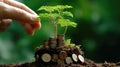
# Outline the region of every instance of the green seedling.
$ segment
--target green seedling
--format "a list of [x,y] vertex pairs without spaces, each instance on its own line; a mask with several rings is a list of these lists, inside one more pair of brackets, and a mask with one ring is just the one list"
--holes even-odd
[[71,43],[71,39],[67,39],[65,43],[65,47],[74,47],[76,45]]
[[76,27],[77,25],[77,24],[69,19],[70,17],[73,18],[73,14],[67,10],[65,9],[69,9],[73,7],[72,6],[64,5],[58,5],[54,6],[43,6],[38,9],[40,11],[44,11],[40,13],[39,16],[41,18],[47,18],[49,21],[50,22],[54,25],[54,37],[57,38],[57,26],[59,23],[61,27],[65,27],[65,29],[63,35],[65,35],[67,31],[68,27],[69,26]]

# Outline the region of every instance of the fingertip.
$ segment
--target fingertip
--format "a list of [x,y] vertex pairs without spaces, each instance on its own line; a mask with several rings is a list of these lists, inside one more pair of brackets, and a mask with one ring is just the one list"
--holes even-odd
[[34,35],[34,30],[30,24],[29,23],[25,23],[24,26],[24,27],[26,31],[29,35]]
[[32,27],[38,30],[41,28],[41,23],[39,22],[36,24],[32,24]]
[[32,32],[26,32],[30,35],[33,36],[34,34],[34,30],[35,32],[34,28],[33,30],[30,31]]
[[[35,29],[33,26],[33,24],[31,24],[19,21],[19,22],[24,28],[27,33],[32,36],[34,35]],[[35,26],[36,26],[36,25],[35,24]]]

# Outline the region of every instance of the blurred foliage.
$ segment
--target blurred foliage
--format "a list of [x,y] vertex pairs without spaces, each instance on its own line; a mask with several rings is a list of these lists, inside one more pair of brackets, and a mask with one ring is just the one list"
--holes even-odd
[[[107,61],[112,62],[116,62],[120,61],[120,19],[120,7],[119,9],[120,3],[119,5],[120,1],[118,0],[21,0],[21,2],[22,2],[32,9],[38,13],[38,8],[42,6],[59,5],[69,5],[73,6],[73,9],[69,9],[73,14],[74,15],[74,19],[73,19],[78,25],[76,29],[74,28],[69,28],[67,33],[66,38],[70,38],[73,43],[82,45],[81,47],[84,52],[86,58],[91,59],[97,62],[102,62]],[[41,30],[38,30],[36,31],[34,36],[29,36],[21,26],[15,21],[12,24],[6,31],[7,32],[0,33],[0,64],[13,63],[13,62],[18,63],[22,63],[30,61],[34,61],[34,56],[35,48],[41,44],[42,44],[42,41],[49,38],[49,36],[51,36],[53,35],[53,31],[50,29],[53,29],[52,25],[46,21],[46,18],[45,20],[41,20],[42,26]],[[60,32],[64,29],[60,29],[58,31]]]

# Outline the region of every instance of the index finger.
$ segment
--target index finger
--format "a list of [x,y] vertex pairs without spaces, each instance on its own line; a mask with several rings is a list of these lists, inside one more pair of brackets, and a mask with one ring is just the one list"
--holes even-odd
[[3,0],[3,2],[9,5],[22,9],[32,14],[37,15],[35,12],[25,5],[19,2],[12,0]]

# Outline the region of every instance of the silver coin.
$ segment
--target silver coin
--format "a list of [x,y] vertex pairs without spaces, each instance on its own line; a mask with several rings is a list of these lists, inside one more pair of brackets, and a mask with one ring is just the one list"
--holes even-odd
[[76,62],[78,62],[78,58],[76,54],[72,54],[72,59]]
[[74,62],[72,60],[71,57],[67,57],[65,60],[67,64],[70,64]]
[[78,59],[83,63],[85,61],[83,56],[82,55],[78,55]]

